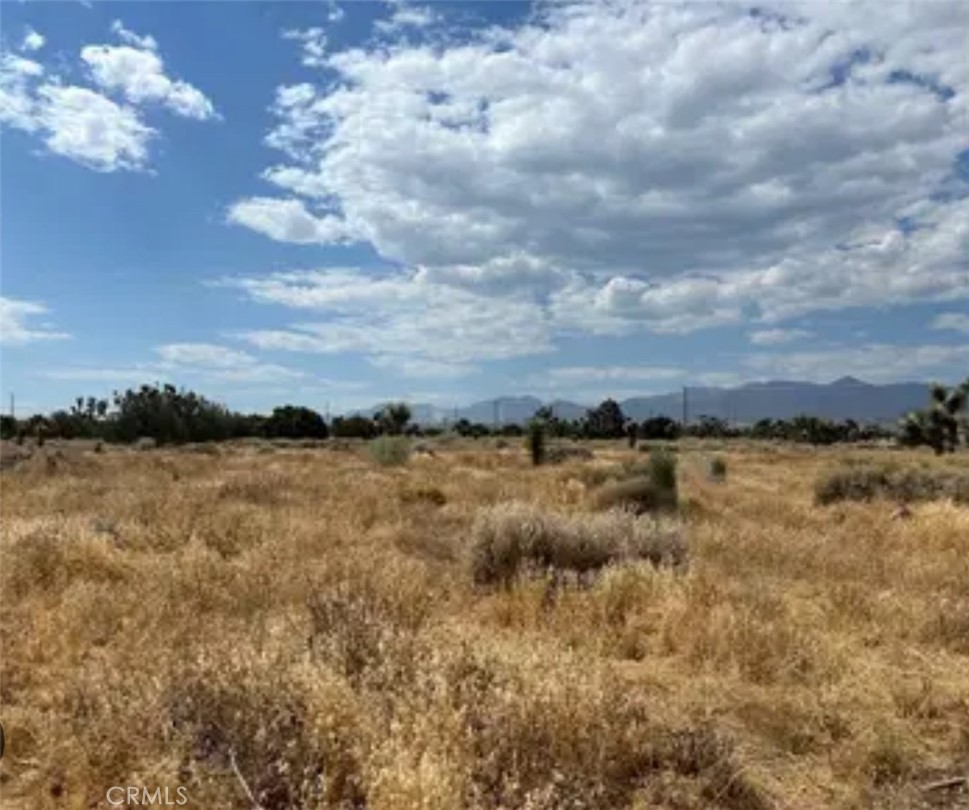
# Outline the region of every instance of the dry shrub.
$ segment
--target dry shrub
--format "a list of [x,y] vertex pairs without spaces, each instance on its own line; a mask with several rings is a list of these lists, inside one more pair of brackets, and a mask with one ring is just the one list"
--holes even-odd
[[58,527],[49,526],[38,528],[19,538],[4,551],[2,571],[3,593],[14,599],[21,599],[30,594],[58,594],[72,581],[81,580],[105,584],[117,582],[125,577],[127,568],[108,540],[89,536],[79,537]]
[[593,494],[592,502],[595,509],[601,510],[626,509],[638,515],[654,512],[673,511],[677,508],[678,502],[676,492],[659,487],[647,478],[631,478],[631,479],[605,484]]
[[825,505],[841,501],[869,501],[878,497],[885,497],[906,503],[950,498],[957,503],[969,504],[969,474],[945,469],[901,469],[886,465],[849,465],[828,472],[818,479],[815,486],[815,499],[818,504]]
[[573,461],[589,461],[594,458],[594,454],[592,450],[586,447],[578,445],[553,445],[547,451],[545,455],[545,462],[551,464],[558,464]]
[[346,682],[322,668],[290,661],[272,661],[252,652],[223,650],[221,655],[206,655],[197,665],[175,677],[167,698],[172,725],[184,755],[180,773],[194,802],[202,806],[244,806],[247,788],[263,810],[287,810],[298,807],[360,807],[364,801],[361,771],[362,708]]
[[509,584],[527,568],[581,574],[597,571],[611,563],[642,558],[656,564],[679,564],[685,560],[686,547],[679,530],[672,526],[637,519],[633,514],[619,510],[597,515],[582,514],[569,516],[545,512],[535,507],[517,502],[507,502],[479,510],[472,528],[470,567],[473,580],[480,584]]
[[401,492],[400,497],[402,503],[409,504],[428,504],[439,507],[447,504],[447,498],[443,491],[436,487],[415,487]]

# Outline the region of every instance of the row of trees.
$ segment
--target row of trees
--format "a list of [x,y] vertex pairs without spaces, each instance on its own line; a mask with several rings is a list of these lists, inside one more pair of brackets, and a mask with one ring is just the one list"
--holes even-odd
[[22,436],[96,439],[124,443],[147,437],[161,444],[215,441],[246,437],[325,439],[332,433],[338,436],[372,437],[382,433],[397,434],[404,432],[410,420],[410,409],[404,404],[389,405],[373,418],[361,416],[334,419],[330,426],[318,412],[303,406],[287,405],[275,408],[269,416],[234,412],[195,393],[167,385],[145,386],[114,393],[112,400],[78,397],[69,410],[58,410],[47,416],[37,415],[20,421],[5,415],[0,422],[0,434],[7,439]]
[[[0,431],[4,438],[29,435],[65,438],[94,438],[117,442],[130,442],[146,436],[161,444],[213,441],[247,437],[324,439],[329,436],[368,439],[381,435],[432,435],[443,432],[442,428],[421,428],[411,423],[411,411],[405,403],[391,403],[373,415],[336,416],[329,424],[319,413],[307,407],[290,405],[275,408],[269,416],[234,412],[195,393],[169,385],[146,385],[114,394],[112,400],[78,397],[69,409],[23,420],[2,416]],[[609,398],[577,420],[562,420],[548,407],[539,408],[532,421],[548,436],[578,439],[625,439],[633,446],[638,440],[675,440],[683,436],[703,438],[733,438],[742,437],[803,442],[818,445],[883,439],[896,435],[882,426],[860,424],[850,419],[839,421],[804,415],[788,419],[763,419],[750,426],[734,426],[717,417],[701,416],[687,426],[664,415],[637,422],[626,418],[617,402]],[[930,407],[904,417],[897,435],[902,444],[931,446],[939,453],[954,450],[961,442],[969,445],[969,417],[965,414],[969,395],[969,379],[952,389],[936,385],[930,391]],[[460,419],[449,428],[463,437],[522,436],[523,428],[515,424],[496,427]]]

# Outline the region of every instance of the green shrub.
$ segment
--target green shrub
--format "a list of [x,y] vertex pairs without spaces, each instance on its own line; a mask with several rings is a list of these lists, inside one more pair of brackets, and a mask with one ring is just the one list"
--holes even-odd
[[650,481],[658,490],[670,492],[675,503],[677,495],[677,479],[676,475],[677,463],[676,456],[668,450],[660,449],[651,452],[647,467],[647,474]]
[[528,568],[581,574],[596,571],[611,563],[645,559],[654,564],[681,564],[687,555],[685,543],[677,527],[639,519],[627,512],[615,511],[605,514],[564,515],[544,512],[533,506],[517,502],[506,502],[480,510],[473,524],[469,566],[473,580],[479,584],[509,584]]
[[659,487],[645,476],[607,483],[600,488],[593,494],[593,505],[598,510],[623,509],[637,515],[660,511],[675,511],[678,505],[677,490]]
[[710,460],[709,470],[710,478],[715,481],[721,482],[726,480],[727,474],[727,465],[726,460],[719,456],[715,456]]
[[368,446],[371,457],[382,466],[399,466],[407,463],[410,453],[410,443],[407,438],[400,436],[390,436],[386,435],[378,437],[370,442]]
[[528,426],[528,432],[526,438],[526,442],[533,465],[538,466],[544,463],[546,459],[546,435],[545,426],[540,420],[532,420]]

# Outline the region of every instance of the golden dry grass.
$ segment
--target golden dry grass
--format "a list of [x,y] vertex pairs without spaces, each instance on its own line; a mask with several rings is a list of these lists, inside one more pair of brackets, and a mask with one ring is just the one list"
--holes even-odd
[[[110,785],[186,786],[191,810],[252,806],[236,770],[265,810],[298,807],[446,810],[460,808],[694,808],[768,809],[968,807],[966,790],[924,791],[927,781],[969,773],[969,509],[947,502],[917,504],[908,520],[892,520],[893,505],[882,501],[817,507],[812,494],[817,475],[847,456],[878,458],[879,452],[810,451],[752,445],[717,448],[730,467],[726,484],[708,480],[709,448],[690,444],[680,452],[680,488],[690,562],[678,569],[631,561],[612,564],[591,580],[550,587],[542,577],[520,577],[508,588],[476,588],[467,564],[472,525],[481,508],[516,500],[561,516],[589,512],[594,471],[635,457],[618,445],[597,447],[596,459],[533,470],[519,447],[491,449],[469,443],[444,444],[398,468],[380,467],[362,450],[245,445],[194,451],[73,453],[2,474],[2,713],[8,749],[0,765],[2,806],[32,810],[103,807]],[[957,464],[914,453],[890,453],[900,464]]]

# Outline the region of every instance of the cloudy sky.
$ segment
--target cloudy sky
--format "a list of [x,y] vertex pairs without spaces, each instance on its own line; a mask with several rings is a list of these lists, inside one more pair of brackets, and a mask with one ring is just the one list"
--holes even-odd
[[64,406],[74,398],[156,379],[183,384],[240,408],[261,410],[286,401],[341,410],[397,397],[446,405],[515,392],[583,400],[778,377],[826,381],[849,373],[871,381],[958,378],[969,369],[969,9],[965,2],[820,3],[602,3],[547,6],[511,3],[4,3],[0,68],[0,121],[2,125],[2,395],[15,392],[24,409]]

